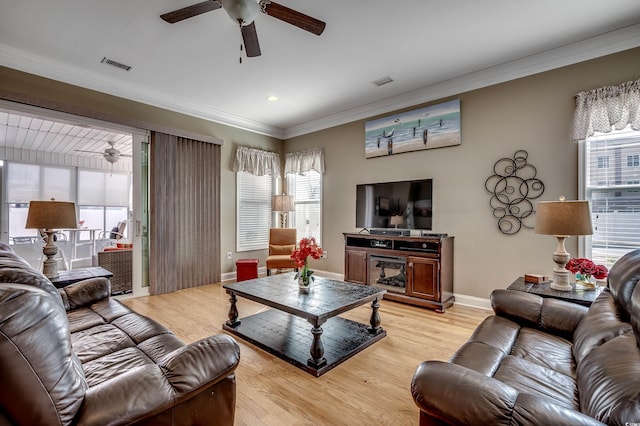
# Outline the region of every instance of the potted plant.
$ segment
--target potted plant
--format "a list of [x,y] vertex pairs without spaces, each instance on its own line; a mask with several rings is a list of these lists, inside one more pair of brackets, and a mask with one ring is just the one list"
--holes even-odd
[[322,257],[323,251],[317,244],[315,238],[311,237],[312,238],[303,238],[299,241],[298,248],[294,249],[291,258],[295,261],[297,266],[299,269],[295,276],[298,281],[300,288],[307,291],[311,283],[315,278],[311,275],[315,272],[310,269],[309,270],[308,259],[310,257],[317,260]]

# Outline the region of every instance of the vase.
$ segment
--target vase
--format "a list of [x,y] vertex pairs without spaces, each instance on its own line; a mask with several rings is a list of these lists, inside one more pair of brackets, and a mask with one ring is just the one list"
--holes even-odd
[[595,281],[593,276],[592,275],[580,274],[576,274],[576,288],[579,289],[585,290],[594,289],[595,287]]
[[311,285],[311,281],[310,277],[306,277],[306,279],[301,276],[301,277],[298,278],[298,281],[300,292],[304,293],[308,293],[310,289]]

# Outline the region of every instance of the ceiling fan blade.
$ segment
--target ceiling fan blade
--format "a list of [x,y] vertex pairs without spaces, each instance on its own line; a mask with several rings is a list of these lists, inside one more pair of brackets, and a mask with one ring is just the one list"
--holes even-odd
[[256,30],[255,25],[255,21],[250,24],[245,26],[241,26],[241,31],[246,52],[247,57],[256,57],[261,55],[261,53]]
[[268,15],[293,25],[317,35],[321,35],[325,28],[325,22],[319,20],[279,4],[271,1],[268,1],[264,7],[264,13]]
[[172,24],[207,12],[215,10],[221,7],[221,3],[218,1],[212,0],[208,0],[203,2],[189,6],[163,14],[160,17],[167,22]]

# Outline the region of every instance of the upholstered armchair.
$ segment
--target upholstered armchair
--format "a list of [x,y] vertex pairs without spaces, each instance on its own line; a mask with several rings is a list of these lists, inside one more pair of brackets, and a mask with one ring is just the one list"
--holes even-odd
[[296,239],[297,237],[295,228],[270,228],[269,253],[266,262],[267,275],[271,275],[271,269],[288,269],[292,268],[298,270],[295,261],[291,259],[291,255],[296,246]]

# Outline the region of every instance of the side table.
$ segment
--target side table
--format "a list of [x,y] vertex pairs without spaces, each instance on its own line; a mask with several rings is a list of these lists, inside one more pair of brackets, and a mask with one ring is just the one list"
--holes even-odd
[[62,288],[66,286],[86,279],[100,277],[111,279],[114,275],[109,271],[101,267],[90,267],[88,268],[73,269],[64,271],[59,271],[59,277],[51,279],[50,280],[56,288]]
[[538,295],[542,297],[550,297],[575,303],[589,307],[592,303],[602,291],[604,287],[598,286],[592,289],[576,289],[575,283],[572,283],[572,291],[559,291],[550,288],[551,281],[549,281],[536,284],[524,282],[524,277],[519,277],[506,289],[511,290],[521,291]]

